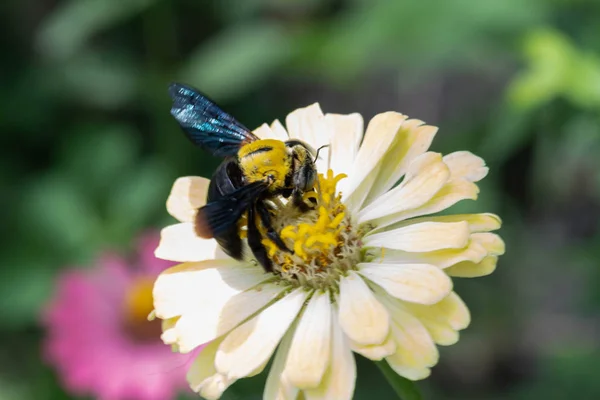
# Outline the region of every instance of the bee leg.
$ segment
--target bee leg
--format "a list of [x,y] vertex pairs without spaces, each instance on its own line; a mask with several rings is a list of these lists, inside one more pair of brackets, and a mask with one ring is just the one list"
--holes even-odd
[[266,233],[267,237],[276,244],[279,249],[292,253],[292,251],[288,248],[279,235],[272,226],[271,221],[271,216],[267,207],[264,203],[260,201],[256,203],[256,210],[261,221],[267,232]]
[[255,210],[253,205],[248,209],[247,236],[247,241],[250,248],[253,254],[257,260],[263,267],[267,272],[272,272],[273,270],[271,261],[268,257],[266,249],[262,243],[262,238],[261,234],[256,225],[256,215]]
[[311,207],[304,201],[303,197],[303,193],[302,191],[298,189],[294,189],[292,193],[292,199],[293,205],[297,208],[302,212],[307,212],[311,210]]

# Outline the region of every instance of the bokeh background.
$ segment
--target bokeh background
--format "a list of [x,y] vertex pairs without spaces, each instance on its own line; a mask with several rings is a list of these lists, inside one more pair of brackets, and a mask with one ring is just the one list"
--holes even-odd
[[[507,252],[491,277],[457,281],[458,290],[472,310],[473,322],[455,346],[441,349],[441,360],[429,380],[418,383],[428,399],[600,399],[600,229],[600,3],[596,0],[243,0],[5,0],[0,3],[0,210],[0,399],[68,399],[53,370],[41,359],[39,312],[53,292],[56,275],[66,267],[84,268],[105,249],[127,252],[137,232],[170,222],[163,206],[173,179],[182,175],[209,175],[217,161],[191,145],[169,115],[168,83],[176,79],[199,87],[250,128],[286,115],[291,110],[318,101],[325,112],[361,112],[367,120],[377,113],[393,109],[441,127],[432,149],[440,152],[468,149],[485,158],[492,172],[481,184],[480,200],[459,205],[460,210],[491,211],[503,216]],[[356,398],[394,398],[377,369],[360,359]],[[259,399],[264,376],[234,384],[225,399]]]

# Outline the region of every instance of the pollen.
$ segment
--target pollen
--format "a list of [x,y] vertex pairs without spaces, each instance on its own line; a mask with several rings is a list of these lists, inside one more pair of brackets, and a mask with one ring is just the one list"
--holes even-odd
[[304,194],[304,200],[315,206],[307,212],[300,212],[289,202],[275,212],[274,226],[284,242],[293,253],[281,250],[270,239],[263,239],[263,243],[273,263],[274,272],[294,286],[307,286],[313,288],[322,288],[335,286],[339,276],[350,269],[354,269],[358,261],[360,238],[356,232],[345,207],[341,201],[341,194],[337,190],[337,183],[347,175],[343,174],[334,175],[333,170],[328,170],[327,175],[319,174],[315,190]]

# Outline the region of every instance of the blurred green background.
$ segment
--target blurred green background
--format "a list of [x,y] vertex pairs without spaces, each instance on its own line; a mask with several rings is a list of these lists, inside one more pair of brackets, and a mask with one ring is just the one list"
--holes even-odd
[[[350,0],[5,0],[0,3],[0,172],[2,221],[0,229],[0,399],[68,399],[51,368],[40,360],[38,312],[53,291],[54,278],[63,268],[86,264],[106,248],[126,251],[137,231],[170,222],[163,205],[173,180],[180,175],[208,175],[217,162],[189,143],[169,115],[168,83],[176,79],[199,87],[250,128],[286,115],[291,110],[319,100],[324,112],[361,112],[367,120],[380,111],[395,110],[441,127],[432,150],[446,152],[468,149],[485,158],[492,171],[482,183],[480,200],[459,206],[463,210],[495,212],[503,217],[507,253],[492,276],[455,283],[472,312],[473,322],[455,346],[441,349],[441,361],[429,379],[419,384],[428,399],[600,399],[600,311],[600,3],[596,0],[422,0],[418,1]],[[393,398],[377,368],[360,359],[356,399]],[[234,385],[225,399],[261,398],[261,376]]]

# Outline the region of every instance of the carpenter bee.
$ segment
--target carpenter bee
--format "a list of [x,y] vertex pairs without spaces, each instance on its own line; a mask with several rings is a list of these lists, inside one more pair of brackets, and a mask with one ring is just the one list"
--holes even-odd
[[243,257],[242,241],[238,226],[239,219],[247,212],[247,239],[249,248],[266,271],[272,271],[272,265],[262,241],[262,235],[256,222],[260,221],[267,237],[283,250],[291,253],[272,225],[268,200],[280,196],[291,199],[292,203],[303,210],[310,208],[303,200],[302,194],[313,189],[317,175],[315,160],[319,153],[305,143],[298,140],[283,141],[272,139],[261,139],[206,97],[190,86],[174,83],[168,89],[173,102],[171,113],[191,141],[212,154],[224,159],[213,175],[209,186],[206,205],[198,209],[195,220],[196,235],[205,238],[215,238],[224,251],[234,258],[239,259]]

